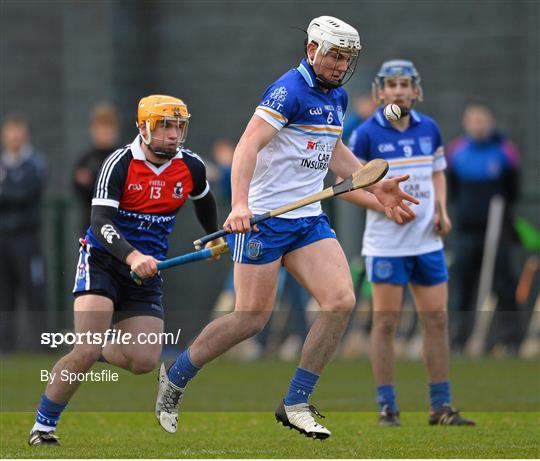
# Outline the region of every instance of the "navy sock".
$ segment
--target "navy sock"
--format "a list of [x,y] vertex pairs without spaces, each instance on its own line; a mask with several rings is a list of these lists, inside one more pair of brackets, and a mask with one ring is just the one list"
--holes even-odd
[[396,413],[398,410],[396,402],[396,397],[395,390],[393,385],[384,385],[380,386],[377,386],[376,390],[377,394],[377,401],[379,405],[381,412],[385,404],[389,406],[390,411]]
[[62,404],[56,403],[47,398],[45,394],[42,394],[40,402],[36,415],[35,422],[48,427],[56,428],[58,422],[61,414],[67,405],[67,402]]
[[287,405],[293,405],[301,403],[307,403],[308,399],[314,388],[320,376],[302,368],[297,368],[293,377],[290,383],[289,390],[283,402]]
[[171,367],[168,372],[168,376],[170,381],[177,386],[183,389],[191,379],[196,375],[200,368],[196,367],[191,361],[189,354],[189,348],[184,351],[178,356],[176,361]]
[[446,404],[451,405],[451,398],[450,385],[449,381],[445,381],[438,383],[430,383],[429,386],[430,403],[433,410],[438,410],[442,405]]

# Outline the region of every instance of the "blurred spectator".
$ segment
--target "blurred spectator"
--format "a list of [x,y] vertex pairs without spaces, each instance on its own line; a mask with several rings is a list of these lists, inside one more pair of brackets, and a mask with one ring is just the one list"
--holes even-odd
[[219,200],[227,203],[227,206],[230,206],[231,194],[231,174],[232,162],[235,146],[229,139],[223,138],[219,138],[213,143],[212,154],[213,161],[207,166],[207,177],[209,181],[213,183],[216,194]]
[[342,138],[344,143],[347,144],[350,136],[355,128],[359,126],[362,122],[366,120],[374,113],[378,106],[372,95],[370,93],[366,93],[355,96],[346,115],[343,128],[343,133]]
[[489,353],[498,342],[511,353],[517,352],[520,340],[519,329],[516,320],[516,305],[515,296],[517,277],[512,269],[511,254],[513,237],[512,222],[513,209],[518,195],[518,180],[519,154],[514,144],[496,130],[496,122],[492,109],[483,102],[472,102],[465,107],[462,121],[465,134],[451,143],[448,150],[449,177],[454,205],[455,239],[454,247],[455,255],[451,280],[452,285],[451,308],[456,311],[451,331],[451,343],[455,352],[462,352],[474,327],[477,290],[483,255],[485,233],[491,199],[498,195],[505,199],[505,212],[495,267],[493,289],[497,297],[496,312],[484,350]]
[[107,102],[103,102],[96,105],[93,109],[90,116],[90,126],[91,146],[80,158],[76,164],[73,176],[75,191],[82,204],[81,229],[82,235],[85,235],[86,231],[90,224],[91,203],[95,181],[100,168],[105,158],[117,148],[120,138],[119,118],[116,108],[111,104]]
[[[45,311],[44,280],[44,268],[40,245],[41,231],[41,211],[46,175],[46,163],[29,141],[29,125],[27,119],[20,115],[10,115],[4,118],[2,126],[2,141],[3,149],[0,159],[0,313],[1,317],[0,328],[0,347],[2,352],[9,352],[16,347],[16,306],[20,305],[32,312],[32,322],[39,325],[44,319],[36,318],[36,311]],[[38,339],[33,337],[29,339],[33,343]]]

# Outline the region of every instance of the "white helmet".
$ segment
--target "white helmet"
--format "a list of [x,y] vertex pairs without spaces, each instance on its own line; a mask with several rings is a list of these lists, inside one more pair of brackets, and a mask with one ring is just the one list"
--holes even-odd
[[347,70],[341,80],[337,83],[332,82],[317,74],[317,80],[323,87],[330,88],[335,88],[340,86],[347,82],[352,76],[355,70],[359,51],[361,47],[359,35],[356,29],[343,21],[339,19],[329,16],[320,16],[312,20],[309,25],[307,31],[307,43],[315,43],[319,46],[312,60],[308,55],[308,62],[312,67],[320,51],[324,57],[331,50],[344,51],[351,54],[351,58]]

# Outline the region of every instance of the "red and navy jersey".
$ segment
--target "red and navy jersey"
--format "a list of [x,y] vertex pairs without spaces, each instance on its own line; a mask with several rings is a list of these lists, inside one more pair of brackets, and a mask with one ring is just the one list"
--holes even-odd
[[[92,205],[107,206],[114,207],[118,210],[114,222],[124,237],[131,245],[144,254],[150,255],[158,259],[165,259],[168,246],[168,236],[173,229],[177,213],[188,198],[196,200],[205,196],[209,191],[204,164],[200,157],[187,149],[181,149],[177,155],[162,165],[155,165],[147,160],[142,150],[140,137],[138,135],[133,143],[112,153],[103,163],[95,185]],[[89,227],[86,238],[92,246],[104,249]]]

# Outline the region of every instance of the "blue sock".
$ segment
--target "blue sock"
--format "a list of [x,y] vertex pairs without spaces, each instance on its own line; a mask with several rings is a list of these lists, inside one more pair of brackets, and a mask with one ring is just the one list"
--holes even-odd
[[430,383],[429,386],[430,402],[432,410],[438,410],[442,405],[446,404],[451,405],[451,398],[450,385],[449,381],[445,381],[438,383]]
[[319,378],[319,375],[298,367],[290,383],[289,390],[283,402],[287,405],[293,405],[301,403],[307,403],[309,397],[313,390]]
[[385,405],[389,405],[390,411],[396,413],[398,410],[396,402],[396,397],[395,390],[393,385],[383,385],[381,386],[377,386],[376,390],[377,394],[377,401],[379,405],[381,412]]
[[67,402],[62,404],[56,403],[47,398],[45,394],[42,394],[40,402],[36,415],[35,421],[39,424],[47,427],[56,428],[58,422],[61,414],[67,405]]
[[183,389],[191,379],[196,375],[200,368],[196,367],[191,361],[189,354],[189,349],[187,349],[178,356],[176,361],[171,367],[168,372],[168,376],[170,381],[177,386]]

